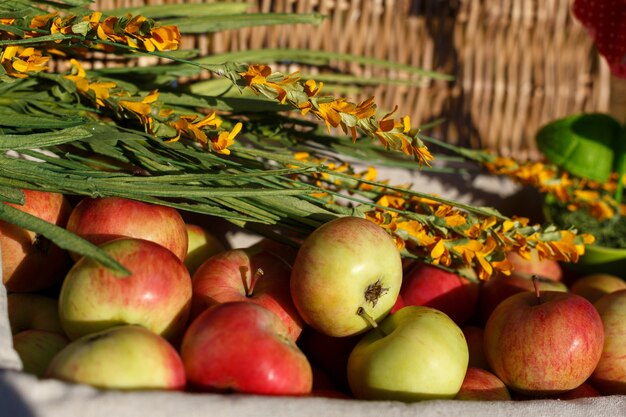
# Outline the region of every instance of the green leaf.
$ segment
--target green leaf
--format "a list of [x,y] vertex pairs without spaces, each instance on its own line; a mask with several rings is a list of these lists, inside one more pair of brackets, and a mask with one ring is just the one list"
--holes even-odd
[[[57,145],[73,141],[90,137],[92,133],[81,127],[72,127],[65,129],[43,133],[24,134],[14,135],[0,135],[0,150],[20,150],[36,148],[44,148],[50,146]],[[0,114],[0,121],[2,117]]]
[[118,8],[103,10],[107,15],[123,16],[128,14],[135,15],[140,15],[157,20],[170,17],[205,17],[243,13],[247,11],[250,5],[246,3],[221,2],[223,3],[200,3],[170,4],[149,5],[136,7],[132,7]]
[[619,122],[609,115],[601,113],[591,113],[587,114],[576,114],[550,122],[538,131],[535,138],[539,150],[554,164],[576,176],[602,182],[607,181],[612,171],[616,171],[615,160],[615,155],[620,146],[619,142],[621,129]]
[[24,193],[20,190],[12,187],[4,186],[0,186],[0,200],[4,202],[21,205],[25,204],[25,198]]
[[50,240],[63,249],[70,250],[84,256],[87,256],[97,261],[116,272],[128,275],[129,271],[124,267],[95,245],[76,235],[60,227],[45,221],[37,217],[5,204],[0,204],[0,219],[15,225],[42,235]]
[[34,116],[9,112],[0,113],[0,126],[42,129],[50,129],[67,128],[82,125],[86,123],[88,120],[79,116],[60,118],[52,118],[40,116]]
[[324,18],[321,14],[293,14],[271,13],[254,13],[252,14],[239,14],[225,15],[203,16],[190,16],[182,18],[163,19],[160,22],[165,25],[174,25],[178,27],[181,33],[207,33],[218,32],[243,28],[247,27],[266,26],[289,24],[309,24],[316,25],[321,23]]

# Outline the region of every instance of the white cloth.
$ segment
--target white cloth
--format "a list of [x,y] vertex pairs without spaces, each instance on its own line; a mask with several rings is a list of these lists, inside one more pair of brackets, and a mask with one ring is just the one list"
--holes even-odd
[[[19,371],[21,364],[12,346],[10,329],[6,312],[6,292],[4,286],[0,285],[0,417],[133,417],[137,416],[226,417],[262,416],[281,417],[441,417],[445,416],[482,417],[504,416],[509,417],[559,417],[626,416],[626,396],[602,397],[569,401],[543,400],[507,402],[429,401],[410,404],[396,402],[344,400],[311,397],[303,398],[205,394],[177,392],[126,392],[98,390],[87,386],[69,384],[54,380],[40,380]],[[519,210],[539,205],[539,201],[517,196],[520,189],[504,179],[468,175],[460,185],[456,175],[447,180],[445,175],[430,176],[403,171],[380,170],[380,179],[391,178],[394,183],[412,182],[415,188],[474,204],[495,205],[503,202]],[[243,246],[250,236],[232,234],[233,246]]]

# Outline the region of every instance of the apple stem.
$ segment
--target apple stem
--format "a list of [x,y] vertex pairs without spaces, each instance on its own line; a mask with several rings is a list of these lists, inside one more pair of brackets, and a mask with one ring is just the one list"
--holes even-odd
[[249,286],[246,290],[246,296],[250,298],[253,294],[254,288],[259,279],[264,273],[262,269],[261,268],[257,268],[255,272],[251,277]]
[[359,307],[357,310],[357,314],[364,318],[372,328],[376,329],[381,332],[384,336],[387,336],[385,332],[380,328],[374,318],[367,313],[363,307]]
[[532,280],[536,297],[539,305],[540,304],[542,303],[541,298],[540,290],[539,285],[539,280],[537,275],[533,274],[532,276]]

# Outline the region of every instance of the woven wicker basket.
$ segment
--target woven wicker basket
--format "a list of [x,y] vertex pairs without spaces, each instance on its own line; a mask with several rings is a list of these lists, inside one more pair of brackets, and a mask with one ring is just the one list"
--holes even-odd
[[[397,61],[417,67],[454,74],[455,81],[428,81],[419,86],[389,85],[362,89],[360,99],[375,95],[380,106],[387,110],[398,104],[400,113],[410,115],[415,125],[443,118],[447,121],[428,133],[452,143],[489,149],[505,155],[534,159],[538,158],[533,136],[539,126],[554,118],[581,111],[611,111],[611,78],[607,67],[599,57],[587,33],[570,15],[570,0],[256,0],[250,11],[275,12],[317,12],[329,16],[320,26],[286,26],[258,27],[183,38],[183,48],[198,48],[204,54],[263,48],[297,48],[349,53]],[[393,71],[356,64],[336,63],[336,69],[366,77],[371,76],[396,78],[404,75]],[[98,0],[94,6],[103,9],[161,3],[189,3],[195,0]]]

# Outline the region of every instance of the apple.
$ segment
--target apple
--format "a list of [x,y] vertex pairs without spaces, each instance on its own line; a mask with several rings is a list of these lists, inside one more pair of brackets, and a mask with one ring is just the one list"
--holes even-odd
[[258,247],[243,249],[233,249],[225,251],[213,256],[204,262],[192,277],[192,317],[196,317],[200,313],[207,308],[217,304],[232,301],[245,301],[254,302],[267,308],[279,316],[288,328],[291,339],[295,341],[299,337],[304,324],[292,301],[289,288],[291,268],[280,259]]
[[605,273],[596,273],[580,277],[573,282],[570,286],[570,292],[580,295],[594,303],[601,297],[606,294],[619,290],[626,289],[626,282],[617,276]]
[[306,357],[290,337],[287,327],[277,315],[259,304],[240,301],[219,304],[204,311],[192,321],[184,335],[180,351],[189,382],[193,388],[203,391],[233,391],[243,393],[273,395],[308,395],[312,389],[312,368]]
[[402,263],[400,254],[393,240],[384,229],[366,219],[355,217],[340,217],[326,223],[314,230],[305,240],[299,250],[293,266],[290,285],[292,298],[300,315],[307,324],[321,332],[336,337],[348,336],[366,332],[373,322],[379,321],[388,315],[398,296],[402,281]]
[[555,260],[544,258],[540,259],[537,249],[531,249],[528,255],[528,259],[515,252],[511,251],[506,254],[507,260],[511,263],[512,269],[515,273],[530,278],[534,275],[543,278],[550,279],[556,281],[562,281],[563,277],[563,271],[561,265]]
[[[33,292],[48,289],[60,282],[70,266],[70,259],[66,251],[60,248],[44,237],[30,231],[0,220],[0,239],[2,274],[4,284],[9,292]],[[22,205],[4,203],[60,227],[65,227],[71,210],[69,202],[62,194],[47,192],[27,190],[21,190],[24,194],[26,204]]]
[[407,402],[434,399],[452,399],[457,395],[463,382],[468,365],[469,355],[467,345],[461,330],[447,315],[433,308],[422,306],[407,306],[382,320],[377,326],[366,333],[354,348],[349,357],[347,367],[348,379],[352,392],[357,399],[372,400],[394,400]]
[[602,394],[591,385],[589,383],[585,382],[578,387],[572,390],[556,396],[557,399],[564,400],[571,400],[581,398],[597,397]]
[[467,325],[462,327],[462,330],[468,345],[469,355],[469,367],[484,369],[486,370],[490,370],[490,368],[484,353],[484,328],[473,325]]
[[[534,291],[533,279],[523,275],[513,273],[509,276],[503,275],[495,275],[488,280],[482,283],[479,294],[479,315],[482,323],[486,323],[490,315],[500,302],[513,295],[521,292],[530,291]],[[568,292],[566,284],[549,279],[538,277],[537,281],[540,291],[557,291]]]
[[208,230],[201,226],[196,224],[186,223],[187,235],[188,238],[187,253],[184,259],[185,266],[187,267],[191,275],[193,275],[199,266],[206,260],[212,256],[226,250],[225,246],[212,234]]
[[22,363],[22,370],[27,373],[32,374],[38,377],[42,377],[53,357],[65,347],[69,343],[69,339],[65,335],[44,330],[38,330],[32,329],[30,330],[25,330],[13,335],[12,340],[14,349],[17,353]]
[[503,381],[499,379],[496,375],[484,369],[471,367],[468,367],[463,383],[459,391],[455,397],[456,400],[496,401],[504,401],[511,400],[511,396],[506,386]]
[[[180,213],[175,209],[169,207],[116,197],[105,197],[101,198],[83,198],[73,209],[68,220],[66,229],[98,246],[108,241],[122,237],[129,237],[148,240],[159,244],[169,249],[180,259],[184,261],[187,254],[188,240],[186,225]],[[75,260],[79,257],[73,254]]]
[[459,325],[466,323],[473,317],[477,307],[479,288],[479,283],[431,265],[420,263],[404,275],[399,297],[400,302],[396,302],[395,310],[401,305],[423,305],[437,309],[445,313]]
[[523,394],[538,396],[548,396],[572,390],[587,380],[600,360],[604,339],[604,332],[600,316],[592,304],[582,297],[575,294],[556,291],[547,291],[539,293],[538,286],[536,292],[529,291],[513,295],[500,303],[489,317],[484,330],[484,352],[491,369],[510,389]]
[[626,394],[626,321],[624,320],[626,312],[626,290],[619,290],[603,296],[594,303],[603,323],[605,336],[603,350],[599,361],[589,381],[593,387],[605,395],[618,394]]
[[181,335],[187,323],[191,303],[192,285],[189,273],[182,261],[166,248],[151,241],[133,238],[121,238],[102,244],[101,249],[129,270],[131,274],[126,276],[114,272],[90,258],[82,257],[69,271],[62,285],[59,300],[59,315],[62,326],[68,336],[73,340],[82,336],[122,324],[136,324],[141,325],[172,341]]
[[70,343],[53,358],[45,374],[46,377],[60,379],[68,382],[86,384],[101,388],[129,390],[157,389],[172,390],[180,390],[185,387],[186,381],[182,360],[172,345],[160,336],[140,326],[124,325],[106,329],[102,331],[84,336]]
[[348,336],[346,337],[332,337],[306,326],[297,342],[300,348],[307,357],[312,365],[316,366],[330,378],[334,388],[338,391],[346,393],[350,393],[347,376],[347,363],[351,352],[363,335]]
[[7,312],[12,334],[16,334],[25,330],[44,330],[56,333],[63,334],[64,332],[60,322],[58,311],[58,300],[50,297],[38,294],[11,293],[7,295]]

